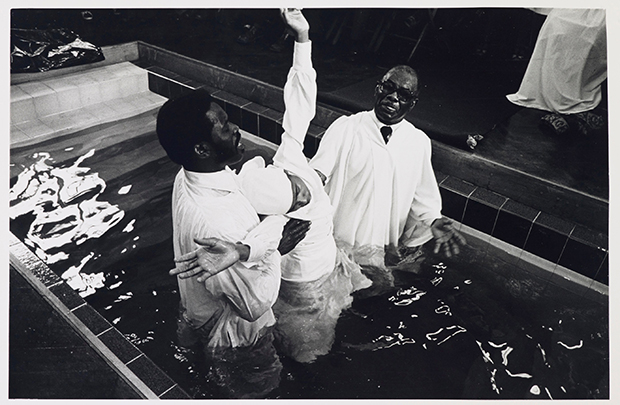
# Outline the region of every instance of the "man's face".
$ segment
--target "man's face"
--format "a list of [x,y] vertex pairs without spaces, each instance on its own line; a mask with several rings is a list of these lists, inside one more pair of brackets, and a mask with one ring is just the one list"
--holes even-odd
[[377,117],[383,124],[390,125],[400,122],[415,105],[418,98],[412,95],[417,91],[417,82],[416,78],[407,73],[397,71],[390,75],[386,75],[382,81],[378,83],[375,89],[375,104],[374,108]]
[[206,113],[206,115],[213,125],[210,142],[217,154],[215,157],[222,165],[228,165],[236,163],[242,159],[245,148],[240,142],[241,136],[238,126],[228,121],[228,117],[225,111],[216,103],[212,102],[209,109]]

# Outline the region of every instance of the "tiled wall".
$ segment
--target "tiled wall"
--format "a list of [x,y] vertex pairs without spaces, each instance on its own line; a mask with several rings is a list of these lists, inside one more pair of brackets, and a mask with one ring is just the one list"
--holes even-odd
[[[444,215],[479,231],[492,236],[517,248],[574,271],[608,286],[608,240],[607,235],[573,224],[551,215],[531,208],[506,197],[456,178],[437,172],[436,174],[443,202],[442,211]],[[149,89],[165,97],[171,98],[196,88],[206,88],[219,101],[229,115],[231,121],[239,124],[242,129],[276,144],[280,144],[282,113],[273,108],[267,107],[230,93],[181,76],[160,67],[146,67],[149,72]],[[314,155],[326,127],[339,116],[338,112],[326,113],[324,107],[319,107],[322,111],[312,123],[306,141],[304,152],[309,158]]]

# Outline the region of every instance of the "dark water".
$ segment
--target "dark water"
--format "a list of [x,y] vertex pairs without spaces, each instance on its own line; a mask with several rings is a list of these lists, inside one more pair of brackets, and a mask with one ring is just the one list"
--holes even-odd
[[[332,352],[310,364],[300,364],[281,356],[283,367],[280,384],[269,394],[268,398],[413,399],[483,398],[496,399],[521,398],[609,398],[609,361],[608,308],[537,280],[534,276],[512,270],[498,258],[468,248],[455,260],[444,262],[432,257],[424,264],[422,274],[395,271],[395,288],[367,299],[357,295],[352,306],[341,315]],[[50,153],[28,187],[11,203],[12,208],[39,186],[39,204],[11,219],[11,229],[21,240],[28,239],[31,223],[39,222],[40,236],[49,241],[48,258],[63,252],[69,256],[49,265],[60,276],[73,266],[83,297],[194,398],[219,398],[224,395],[213,365],[199,354],[176,345],[176,320],[178,297],[176,281],[166,273],[173,266],[170,211],[172,182],[178,168],[165,157],[154,134],[154,112],[130,120],[110,124],[35,146],[11,151],[11,187],[16,188],[18,175],[43,157],[39,152]],[[75,176],[58,177],[53,169],[73,167]],[[49,216],[54,210],[77,212],[77,219],[67,215],[57,218]],[[248,144],[248,156],[267,153],[258,147]],[[70,188],[76,178],[81,186],[62,196],[59,190]],[[111,214],[97,216],[88,209],[94,205]],[[53,242],[53,234],[65,234],[67,243]],[[100,226],[83,226],[91,218],[100,219]],[[105,186],[94,179],[95,173]]]

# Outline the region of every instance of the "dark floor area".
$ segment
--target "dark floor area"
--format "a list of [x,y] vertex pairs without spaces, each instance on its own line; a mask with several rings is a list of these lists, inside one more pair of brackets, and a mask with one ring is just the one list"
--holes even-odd
[[139,399],[140,397],[63,318],[58,313],[17,271],[11,268],[10,277],[9,352],[8,397],[12,399]]

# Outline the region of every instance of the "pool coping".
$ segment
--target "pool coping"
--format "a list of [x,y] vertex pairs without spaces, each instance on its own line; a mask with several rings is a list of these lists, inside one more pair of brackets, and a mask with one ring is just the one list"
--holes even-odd
[[190,399],[189,395],[149,358],[91,306],[59,276],[54,272],[10,231],[9,234],[9,263],[47,302],[101,357],[142,399]]

